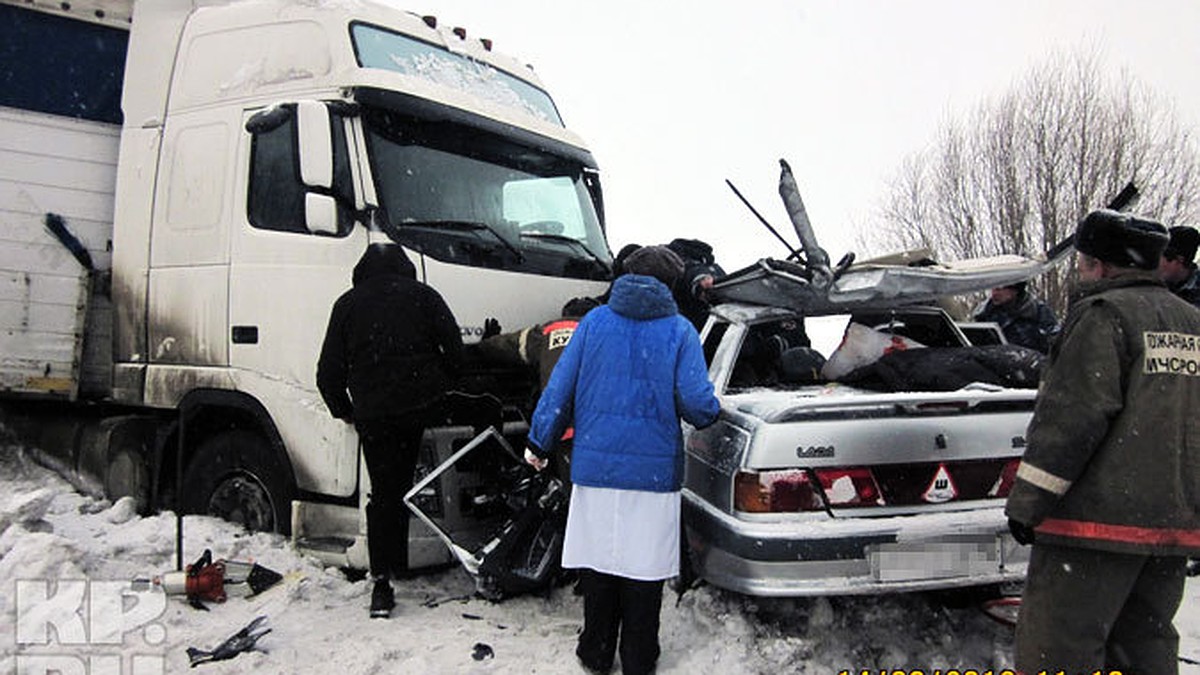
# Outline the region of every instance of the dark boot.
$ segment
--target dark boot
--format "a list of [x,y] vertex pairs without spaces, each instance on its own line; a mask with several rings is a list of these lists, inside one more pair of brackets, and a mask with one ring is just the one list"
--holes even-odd
[[391,611],[395,606],[394,594],[389,580],[384,577],[375,577],[370,608],[370,618],[389,618]]

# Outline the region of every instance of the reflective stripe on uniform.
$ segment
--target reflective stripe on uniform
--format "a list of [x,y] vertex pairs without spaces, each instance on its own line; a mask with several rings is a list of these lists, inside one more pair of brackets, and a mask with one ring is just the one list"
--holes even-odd
[[518,349],[521,359],[527,363],[533,361],[528,353],[528,336],[532,328],[526,328],[519,333],[518,342]]
[[1022,460],[1016,473],[1016,478],[1021,479],[1035,486],[1059,496],[1064,495],[1073,483],[1032,465]]
[[567,329],[573,331],[578,325],[578,321],[573,319],[566,319],[550,323],[545,326],[542,331],[543,335],[548,335],[555,331]]
[[1036,532],[1070,537],[1140,544],[1163,545],[1174,545],[1194,547],[1200,547],[1200,530],[1186,529],[1151,528],[1083,521],[1048,518],[1035,528]]

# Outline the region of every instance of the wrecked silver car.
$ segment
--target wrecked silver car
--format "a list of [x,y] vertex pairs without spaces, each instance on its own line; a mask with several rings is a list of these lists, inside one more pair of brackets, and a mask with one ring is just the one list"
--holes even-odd
[[[687,430],[683,503],[683,564],[701,578],[725,589],[760,596],[859,594],[972,586],[1022,580],[1029,550],[1016,544],[1007,531],[1003,507],[1025,444],[1025,431],[1034,407],[1040,354],[1011,345],[974,346],[937,301],[944,297],[1008,284],[1040,274],[1066,257],[1067,245],[1042,259],[1007,256],[945,264],[903,257],[857,264],[845,259],[834,269],[816,244],[785,164],[780,189],[807,255],[799,262],[764,260],[717,281],[711,293],[717,303],[701,336],[721,408],[719,422],[703,430]],[[818,332],[834,336],[822,346]]]
[[[811,347],[768,347],[803,317],[781,309],[728,304],[715,309],[703,337],[722,411],[716,425],[687,433],[683,510],[685,554],[698,575],[712,584],[747,594],[784,596],[871,593],[986,584],[1022,579],[1029,551],[1010,539],[1002,509],[1024,446],[1025,428],[1032,413],[1036,389],[972,382],[952,391],[877,391],[866,382],[828,380],[812,365]],[[945,312],[933,306],[860,313],[840,319],[846,323],[910,337],[931,353],[968,345]],[[1036,383],[1036,363],[1000,370],[1013,380]],[[788,367],[799,351],[802,368]]]

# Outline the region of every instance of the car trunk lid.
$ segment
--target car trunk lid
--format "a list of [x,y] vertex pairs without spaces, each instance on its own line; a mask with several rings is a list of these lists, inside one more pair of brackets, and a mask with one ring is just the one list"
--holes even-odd
[[775,480],[804,481],[819,499],[821,508],[834,517],[865,517],[990,507],[1007,495],[1017,463],[1025,445],[1025,432],[1034,404],[1035,391],[985,388],[950,392],[908,392],[900,394],[850,393],[793,396],[790,405],[784,392],[757,392],[727,397],[744,425],[756,427],[744,461],[744,483],[756,475],[770,490],[796,490],[798,486],[772,485]]

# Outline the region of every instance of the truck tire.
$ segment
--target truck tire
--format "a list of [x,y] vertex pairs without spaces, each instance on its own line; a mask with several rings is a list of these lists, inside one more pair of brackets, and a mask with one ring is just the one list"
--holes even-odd
[[[150,466],[147,459],[151,453],[148,446],[155,430],[153,421],[146,418],[131,416],[121,416],[104,420],[99,426],[99,431],[94,442],[98,444],[95,450],[85,450],[81,452],[105,452],[101,477],[106,497],[114,501],[126,497],[132,497],[135,501],[138,514],[149,515],[151,503],[151,475]],[[81,438],[87,439],[90,434],[82,434]]]
[[150,476],[143,456],[137,450],[123,447],[115,450],[110,454],[104,477],[104,494],[113,501],[128,496],[135,500],[137,512],[141,514],[149,513],[150,495]]
[[260,435],[246,430],[232,430],[219,433],[203,441],[188,465],[182,491],[182,503],[185,513],[213,515],[244,526],[249,530],[290,534],[292,501],[296,491],[286,467],[282,466],[266,440]]

